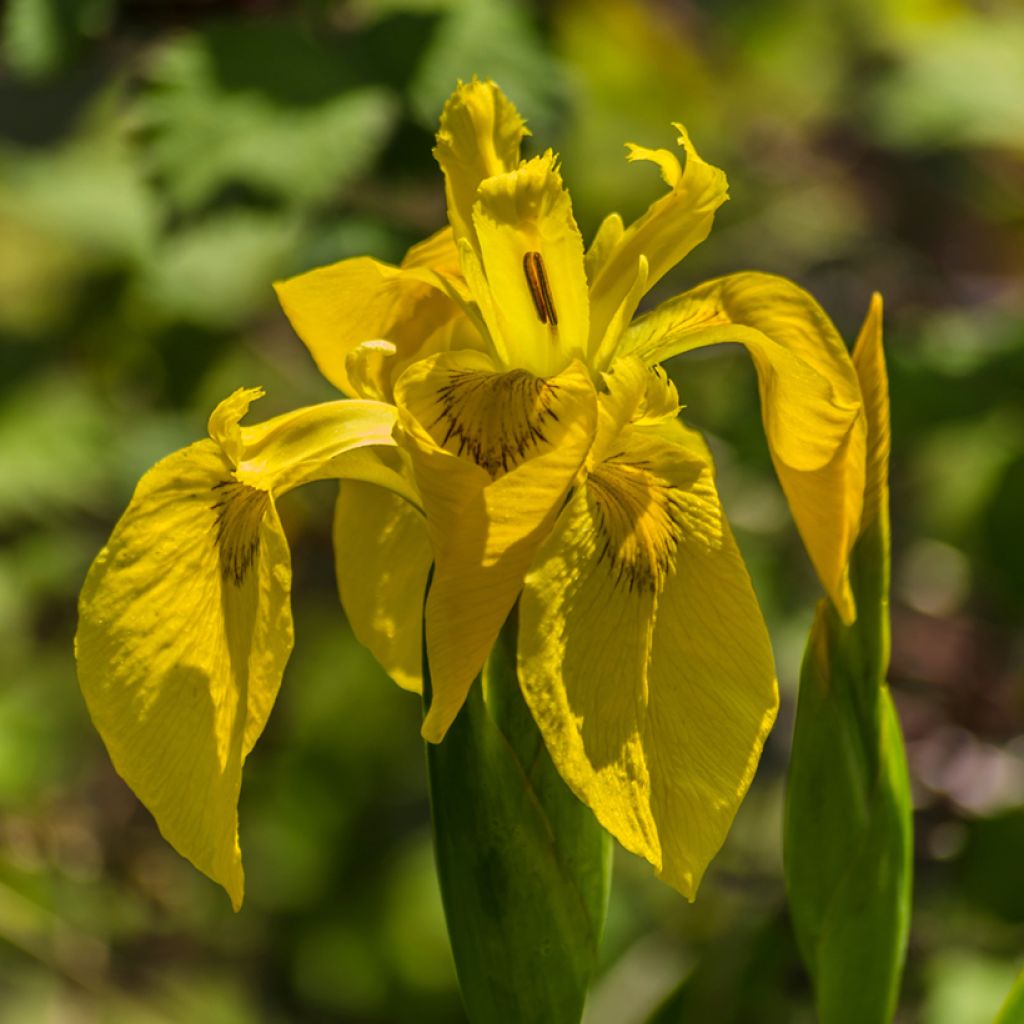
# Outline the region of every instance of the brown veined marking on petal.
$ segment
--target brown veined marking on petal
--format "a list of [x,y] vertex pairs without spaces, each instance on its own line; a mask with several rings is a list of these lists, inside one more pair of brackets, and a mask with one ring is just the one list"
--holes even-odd
[[551,291],[541,253],[534,251],[530,251],[524,254],[523,265],[524,271],[539,320],[542,324],[547,323],[552,327],[557,327],[558,322]]
[[494,478],[515,467],[538,445],[550,443],[545,432],[547,424],[559,421],[554,405],[558,387],[550,381],[519,369],[503,373],[480,371],[450,371],[447,382],[437,390],[440,413],[430,425],[431,432],[443,427],[443,434],[436,438],[441,446],[460,455],[467,455]]
[[659,594],[675,564],[675,556],[683,529],[683,506],[679,490],[645,467],[645,463],[619,461],[622,456],[614,456],[594,468],[586,483],[595,509],[602,542],[597,562],[607,564],[617,584],[640,594]]
[[212,486],[218,500],[210,507],[216,514],[215,524],[216,538],[223,578],[240,587],[258,558],[260,524],[269,503],[269,493],[234,480],[224,480]]

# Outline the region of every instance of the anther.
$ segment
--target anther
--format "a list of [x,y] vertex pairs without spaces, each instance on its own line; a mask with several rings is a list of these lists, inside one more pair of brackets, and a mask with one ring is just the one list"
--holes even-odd
[[539,252],[531,251],[524,254],[523,263],[524,271],[539,320],[542,324],[548,323],[553,327],[557,326],[557,318],[542,256]]

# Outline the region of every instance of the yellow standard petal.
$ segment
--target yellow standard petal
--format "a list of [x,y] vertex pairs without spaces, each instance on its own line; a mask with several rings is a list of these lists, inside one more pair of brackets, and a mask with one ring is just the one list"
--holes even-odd
[[559,773],[624,847],[646,858],[664,880],[692,900],[708,863],[721,846],[752,777],[777,708],[777,689],[768,637],[750,581],[717,498],[709,458],[701,442],[677,424],[660,432],[627,427],[614,455],[592,469],[585,484],[574,493],[527,576],[519,607],[519,674],[524,694]]
[[[589,351],[594,359],[601,352],[603,360],[595,365],[604,370],[613,355],[614,337],[606,339],[606,333],[619,312],[618,323],[622,325],[629,322],[643,294],[709,235],[716,210],[728,197],[728,185],[724,172],[700,158],[682,125],[674,124],[679,133],[678,142],[684,151],[684,164],[672,151],[629,145],[629,161],[650,161],[658,166],[669,192],[654,202],[640,218],[624,229],[619,216],[613,214],[603,223],[587,256],[587,272],[590,280],[591,310]],[[636,279],[642,275],[643,279],[638,288]]]
[[515,107],[495,83],[474,79],[466,84],[460,83],[446,103],[441,116],[434,155],[444,172],[449,219],[457,238],[475,239],[472,213],[480,183],[486,178],[513,170],[519,164],[521,139],[530,132]]
[[[461,312],[458,304],[445,292],[442,278],[458,264],[448,231],[433,239],[429,248],[411,253],[412,263],[399,268],[368,257],[348,259],[274,283],[275,290],[284,312],[324,376],[341,391],[354,397],[377,397],[375,393],[357,388],[346,365],[350,355],[363,343],[383,340],[394,346],[394,361],[406,361],[420,353],[429,343],[430,337]],[[390,399],[390,377],[375,390]],[[422,261],[429,258],[437,262],[427,269]]]
[[550,151],[524,163],[517,170],[487,179],[479,188],[479,199],[473,211],[487,296],[480,296],[480,286],[470,277],[469,284],[474,291],[498,353],[507,366],[525,367],[542,376],[562,371],[574,359],[585,359],[589,317],[589,304],[583,258],[583,241],[573,216],[570,197],[563,185],[554,154]]
[[275,700],[292,643],[289,552],[275,508],[274,495],[311,479],[352,475],[388,486],[400,475],[390,468],[375,469],[367,446],[390,445],[395,409],[371,402],[337,402],[302,410],[247,428],[238,423],[260,391],[241,390],[222,403],[210,417],[210,437],[164,459],[142,478],[128,507],[89,572],[80,599],[76,650],[79,680],[91,716],[119,773],[155,817],[162,834],[180,853],[227,890],[237,910],[243,896],[243,873],[238,838],[237,807],[243,762],[262,731]]
[[866,449],[866,427],[856,374],[843,340],[823,310],[809,294],[788,280],[767,274],[741,273],[711,281],[668,301],[632,323],[622,337],[618,352],[633,354],[652,364],[712,343],[739,342],[749,350],[757,369],[764,426],[775,468],[811,560],[824,587],[845,622],[854,620],[856,613],[848,578],[848,557],[857,533],[862,510]]
[[514,603],[534,552],[546,535],[592,444],[596,420],[596,400],[589,376],[577,363],[552,378],[537,377],[525,370],[502,371],[481,354],[447,353],[414,364],[398,382],[396,393],[404,435],[426,516],[436,566],[426,606],[426,641],[434,695],[422,732],[428,740],[439,741],[454,719]]

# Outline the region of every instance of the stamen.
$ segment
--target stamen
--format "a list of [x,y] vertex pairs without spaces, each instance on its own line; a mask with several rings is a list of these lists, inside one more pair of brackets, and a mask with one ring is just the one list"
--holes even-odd
[[524,271],[539,320],[542,324],[548,323],[554,328],[558,322],[554,307],[553,300],[542,256],[539,252],[531,251],[524,254],[523,263]]
[[617,462],[614,458],[603,463],[591,473],[587,484],[594,506],[603,543],[599,552],[599,561],[607,563],[617,584],[623,585],[632,593],[658,595],[675,565],[675,555],[683,529],[683,508],[679,490],[639,463]]
[[216,512],[216,540],[220,558],[222,577],[240,587],[244,582],[249,571],[255,565],[259,551],[259,532],[261,521],[269,503],[269,493],[234,480],[223,480],[212,487],[219,500],[209,507]]

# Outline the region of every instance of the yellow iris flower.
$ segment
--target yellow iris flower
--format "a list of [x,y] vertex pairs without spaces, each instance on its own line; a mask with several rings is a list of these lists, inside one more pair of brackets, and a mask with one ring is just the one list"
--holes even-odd
[[241,903],[243,882],[236,816],[242,765],[269,715],[292,642],[289,555],[273,503],[282,492],[313,479],[343,478],[333,526],[340,595],[355,632],[400,686],[419,691],[423,621],[433,692],[422,735],[441,742],[518,600],[518,671],[522,690],[558,771],[606,828],[689,899],[725,836],[754,771],[779,702],[770,646],[751,583],[716,494],[712,461],[701,437],[680,422],[677,392],[657,364],[681,352],[720,342],[742,342],[755,362],[770,453],[813,565],[843,619],[855,617],[845,566],[861,514],[865,467],[865,421],[857,378],[843,341],[815,300],[788,280],[756,273],[734,274],[697,287],[633,319],[644,293],[706,236],[728,189],[723,173],[702,160],[679,125],[680,153],[630,146],[629,159],[657,164],[668,191],[628,228],[612,213],[586,251],[553,153],[520,159],[525,122],[493,82],[460,84],[443,111],[435,152],[445,177],[450,226],[411,249],[399,267],[357,257],[277,284],[284,310],[321,369],[350,399],[297,411],[254,426],[238,425],[257,391],[238,391],[213,412],[209,438],[165,459],[148,472],[83,587],[77,643],[80,680],[89,708],[119,771],[154,815],[166,839]]

